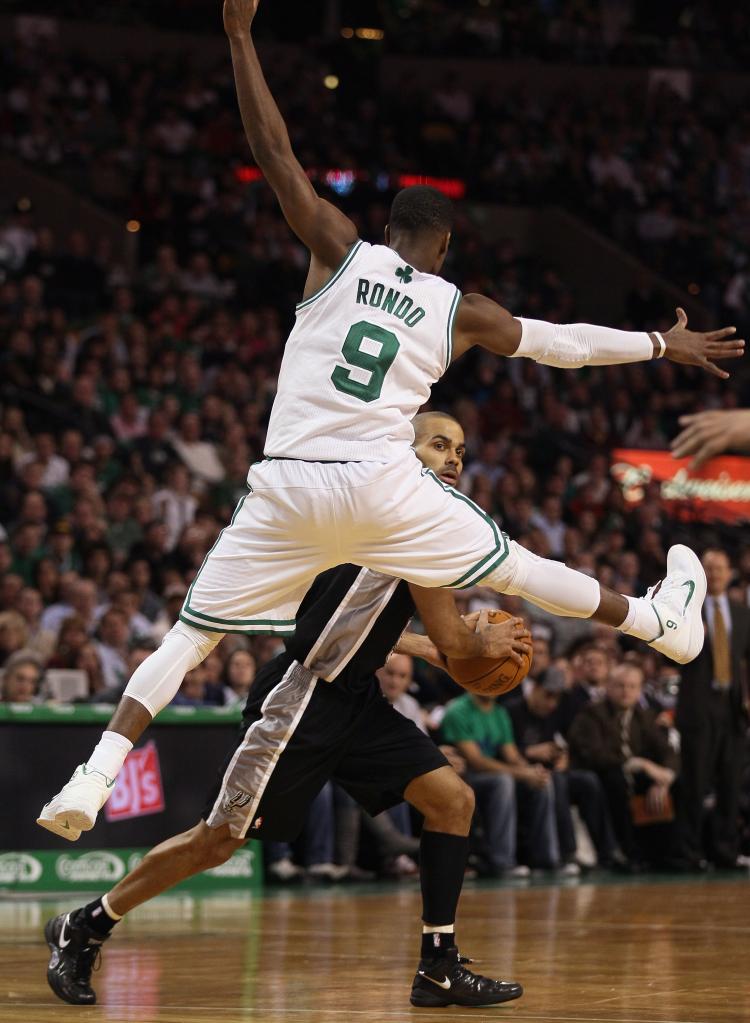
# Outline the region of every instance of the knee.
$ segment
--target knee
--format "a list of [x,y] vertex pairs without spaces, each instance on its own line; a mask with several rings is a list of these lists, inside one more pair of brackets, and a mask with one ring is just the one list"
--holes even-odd
[[186,834],[186,848],[192,865],[197,872],[219,866],[227,861],[232,855],[234,851],[244,843],[231,837],[226,826],[219,828],[211,828],[205,824],[201,824]]
[[449,808],[451,815],[465,822],[467,825],[470,824],[474,814],[475,806],[475,796],[473,790],[460,779],[452,794]]

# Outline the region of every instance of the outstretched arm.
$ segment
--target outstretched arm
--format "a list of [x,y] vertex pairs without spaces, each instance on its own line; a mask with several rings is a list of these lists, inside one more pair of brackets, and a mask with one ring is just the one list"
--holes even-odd
[[675,362],[696,365],[723,379],[730,375],[716,366],[714,360],[740,357],[744,352],[744,341],[733,337],[736,328],[730,327],[707,333],[687,330],[687,317],[683,309],[677,308],[677,323],[667,333],[625,331],[583,323],[561,325],[515,317],[495,302],[477,293],[465,296],[459,307],[454,330],[454,359],[476,344],[498,355],[530,358],[543,364],[560,368],[576,368],[586,365],[611,365],[642,361],[663,356]]
[[331,271],[339,266],[351,245],[357,240],[357,231],[353,222],[334,206],[319,196],[293,153],[286,126],[264,78],[250,32],[251,24],[258,7],[259,0],[224,0],[224,26],[229,40],[240,112],[247,139],[257,164],[277,196],[289,226],[312,253],[318,272]]
[[672,454],[676,459],[692,455],[691,468],[697,469],[708,460],[727,451],[750,451],[750,409],[735,409],[731,410],[713,410],[680,417],[679,422],[684,429],[671,443]]

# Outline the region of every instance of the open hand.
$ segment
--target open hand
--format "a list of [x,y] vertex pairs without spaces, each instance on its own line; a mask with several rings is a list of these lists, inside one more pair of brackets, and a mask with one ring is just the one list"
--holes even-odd
[[696,469],[712,458],[729,450],[750,450],[750,410],[714,410],[680,417],[679,422],[684,429],[671,443],[672,454],[676,459],[692,455],[691,468]]
[[490,624],[488,618],[488,611],[484,610],[479,614],[476,627],[476,631],[481,637],[483,641],[483,648],[481,656],[500,660],[509,658],[520,666],[523,660],[523,655],[532,655],[531,634],[524,624],[522,619],[516,617],[507,619],[497,624]]
[[717,366],[713,360],[741,357],[744,353],[744,340],[734,338],[736,327],[728,327],[708,333],[696,332],[687,329],[687,316],[683,308],[676,308],[677,322],[663,337],[666,345],[665,357],[679,363],[701,366],[707,371],[723,379],[728,378],[729,374]]
[[259,5],[259,0],[224,0],[223,9],[223,18],[225,31],[228,37],[242,37],[248,34]]

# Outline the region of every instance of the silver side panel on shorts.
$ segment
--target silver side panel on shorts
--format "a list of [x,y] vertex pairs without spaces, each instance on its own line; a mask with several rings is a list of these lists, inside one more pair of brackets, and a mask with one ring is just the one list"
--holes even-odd
[[311,698],[317,679],[312,671],[294,661],[279,682],[269,693],[262,706],[262,717],[251,725],[229,764],[223,778],[219,794],[206,823],[213,827],[229,824],[233,838],[244,838],[253,821],[259,804],[278,760],[289,742]]
[[399,584],[400,580],[361,568],[345,597],[305,659],[305,665],[319,677],[332,682],[360,648]]

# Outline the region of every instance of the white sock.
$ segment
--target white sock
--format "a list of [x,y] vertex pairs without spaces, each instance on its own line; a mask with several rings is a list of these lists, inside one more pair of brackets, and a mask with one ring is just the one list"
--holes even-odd
[[435,926],[427,924],[423,924],[422,934],[432,933],[453,933],[455,929],[455,923],[448,925],[443,925]]
[[618,628],[624,633],[648,642],[652,641],[659,636],[661,629],[658,617],[650,602],[642,597],[634,597],[626,596],[628,603],[628,612],[625,619]]
[[120,734],[112,731],[105,731],[87,762],[87,766],[102,773],[110,780],[115,779],[119,773],[128,754],[133,748],[132,742]]
[[112,920],[117,921],[121,920],[123,917],[115,912],[111,907],[109,903],[107,893],[101,897],[102,906],[105,912]]

